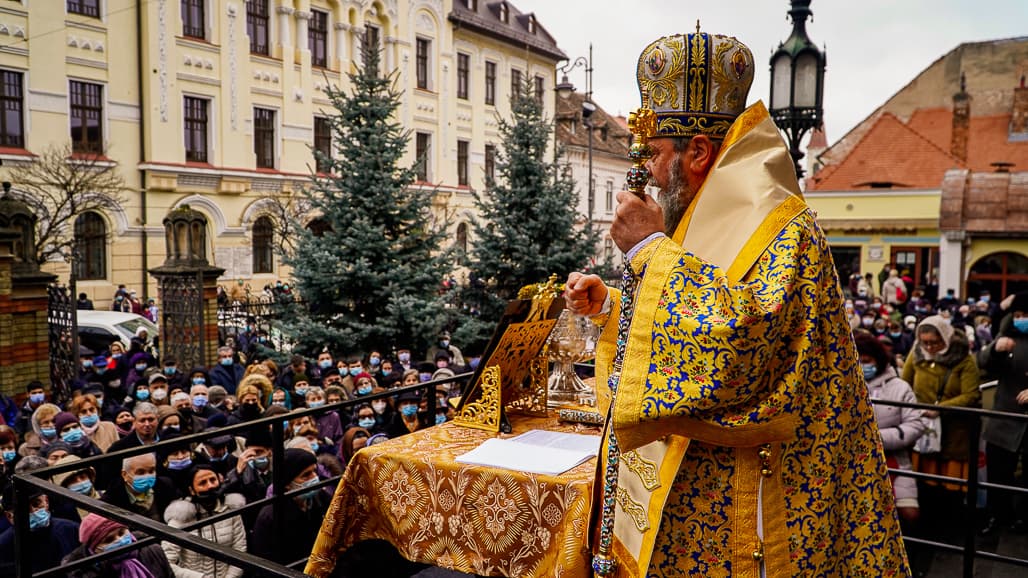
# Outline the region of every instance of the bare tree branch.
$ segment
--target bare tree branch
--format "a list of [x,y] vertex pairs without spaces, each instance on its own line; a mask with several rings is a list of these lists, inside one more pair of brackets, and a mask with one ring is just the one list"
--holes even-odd
[[97,155],[74,154],[70,145],[48,147],[31,162],[12,167],[8,174],[13,187],[12,192],[33,207],[38,217],[35,252],[39,263],[60,259],[70,260],[75,246],[74,223],[79,216],[90,211],[105,213],[112,207],[119,206],[125,202],[125,184],[115,164]]

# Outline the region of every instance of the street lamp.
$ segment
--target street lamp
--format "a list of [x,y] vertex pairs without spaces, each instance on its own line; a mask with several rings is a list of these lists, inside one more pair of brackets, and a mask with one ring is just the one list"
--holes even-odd
[[804,175],[800,162],[804,155],[800,148],[801,140],[808,131],[820,127],[823,121],[823,84],[826,61],[825,54],[817,48],[807,35],[805,27],[806,20],[812,16],[810,8],[811,0],[792,0],[789,14],[793,22],[793,29],[789,38],[772,54],[770,62],[771,70],[770,113],[777,126],[786,133],[798,178]]
[[586,88],[585,99],[582,104],[582,112],[583,124],[588,130],[588,181],[587,188],[588,208],[587,219],[591,224],[594,211],[595,201],[593,170],[593,126],[590,119],[597,108],[592,101],[592,76],[593,70],[592,61],[593,47],[590,42],[588,58],[580,56],[557,69],[562,73],[562,80],[555,88],[560,98],[568,98],[574,91],[574,85],[568,80],[568,73],[580,66],[584,66],[586,77]]

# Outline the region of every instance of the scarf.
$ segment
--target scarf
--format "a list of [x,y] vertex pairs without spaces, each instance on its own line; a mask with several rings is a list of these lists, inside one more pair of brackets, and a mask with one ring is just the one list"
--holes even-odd
[[91,439],[94,433],[97,431],[101,424],[99,419],[96,424],[90,427],[85,426],[85,425],[80,423],[80,426],[84,434],[84,438],[88,438]]
[[155,578],[153,574],[141,563],[137,557],[136,553],[132,553],[129,557],[112,561],[111,566],[118,574],[119,578]]
[[[918,330],[923,326],[929,326],[935,329],[944,343],[944,347],[933,354],[928,352],[921,346],[919,337],[917,340],[917,346],[920,352],[926,360],[933,360],[938,357],[944,355],[948,350],[955,329],[940,315],[935,315],[926,318],[921,321],[918,326]],[[915,331],[916,336],[919,331]]]

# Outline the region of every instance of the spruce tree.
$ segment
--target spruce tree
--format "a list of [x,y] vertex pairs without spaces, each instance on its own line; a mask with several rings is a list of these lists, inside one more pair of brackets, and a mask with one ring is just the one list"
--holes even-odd
[[545,281],[553,273],[563,282],[569,272],[585,268],[594,252],[598,234],[576,210],[577,200],[574,183],[568,166],[548,160],[554,125],[544,115],[542,102],[535,97],[531,83],[527,81],[519,93],[511,98],[511,119],[501,119],[499,124],[500,142],[496,161],[497,179],[487,179],[485,191],[474,195],[480,218],[473,220],[474,240],[468,263],[470,283],[462,289],[463,323],[454,336],[454,342],[470,345],[480,345],[489,336],[507,301],[515,298],[519,289],[525,285]]
[[404,346],[422,350],[443,324],[443,307],[438,294],[439,283],[448,272],[446,255],[439,250],[443,233],[432,223],[431,202],[433,191],[414,187],[416,169],[399,165],[410,141],[410,131],[403,129],[393,116],[400,104],[401,93],[395,88],[395,75],[381,75],[379,51],[362,44],[363,65],[349,75],[349,92],[334,87],[327,92],[336,113],[329,117],[336,156],[327,157],[315,151],[321,172],[312,171],[310,187],[300,193],[311,214],[319,216],[321,226],[309,228],[293,223],[300,239],[283,259],[292,267],[294,283],[307,306],[290,308],[283,329],[294,343],[294,350],[311,355],[326,344],[336,354]]

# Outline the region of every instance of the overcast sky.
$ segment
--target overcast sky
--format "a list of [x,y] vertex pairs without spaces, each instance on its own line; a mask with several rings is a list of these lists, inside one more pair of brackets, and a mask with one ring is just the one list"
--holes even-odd
[[[825,122],[829,144],[838,139],[934,61],[963,42],[1028,36],[1028,0],[813,0],[813,21],[807,23],[808,34],[815,43],[827,49]],[[588,54],[588,45],[593,42],[594,100],[611,114],[626,114],[640,105],[634,74],[639,52],[650,42],[664,35],[693,31],[698,18],[704,31],[735,36],[750,47],[758,64],[748,102],[760,99],[767,103],[769,91],[769,61],[772,51],[790,35],[791,23],[787,18],[788,0],[631,0],[510,0],[521,12],[533,12],[571,59]],[[582,66],[568,76],[578,90],[585,91],[585,74]]]

